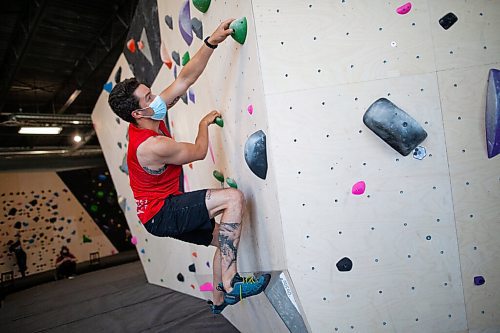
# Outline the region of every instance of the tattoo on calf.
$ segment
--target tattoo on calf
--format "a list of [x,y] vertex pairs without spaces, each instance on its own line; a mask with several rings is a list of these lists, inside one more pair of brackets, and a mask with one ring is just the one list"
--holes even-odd
[[211,190],[207,190],[206,193],[206,200],[209,200],[211,197]]
[[219,229],[219,238],[220,250],[222,255],[222,259],[223,267],[225,266],[226,271],[230,269],[233,264],[236,264],[237,254],[237,249],[239,240],[235,234],[239,231],[240,225],[239,223],[221,223]]

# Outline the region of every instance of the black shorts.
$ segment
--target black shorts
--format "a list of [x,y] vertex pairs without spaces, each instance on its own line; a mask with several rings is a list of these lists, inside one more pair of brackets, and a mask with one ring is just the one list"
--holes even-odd
[[162,209],[150,220],[144,224],[147,231],[155,236],[164,237],[169,237],[195,244],[208,246],[212,241],[213,235],[212,235],[215,225],[215,219],[210,219],[205,200],[207,189],[203,190],[188,192],[175,196],[172,195],[166,198]]

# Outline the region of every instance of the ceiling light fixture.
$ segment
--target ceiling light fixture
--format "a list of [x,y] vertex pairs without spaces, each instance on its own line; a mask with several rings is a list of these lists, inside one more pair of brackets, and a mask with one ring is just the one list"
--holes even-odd
[[18,132],[20,134],[32,134],[51,135],[55,135],[59,134],[62,130],[62,127],[21,127]]

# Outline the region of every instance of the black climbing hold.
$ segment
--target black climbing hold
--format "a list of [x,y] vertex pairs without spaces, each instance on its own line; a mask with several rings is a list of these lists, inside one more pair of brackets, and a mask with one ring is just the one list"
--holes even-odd
[[336,265],[339,271],[350,271],[352,268],[352,262],[349,258],[345,257],[341,259]]
[[34,199],[28,203],[30,203],[30,205],[35,206],[37,205],[37,201],[38,200]]
[[171,16],[167,15],[166,14],[165,19],[164,17],[165,22],[170,29],[173,30],[173,21]]
[[122,149],[122,144],[123,143],[119,142],[117,144],[120,149]]
[[483,276],[475,276],[474,279],[474,284],[480,286],[478,285],[483,285],[485,282],[485,280]]
[[17,222],[14,224],[14,228],[19,229],[20,229],[22,225],[21,222]]
[[116,117],[115,119],[118,125],[119,123],[120,125],[120,118]]
[[411,152],[427,137],[427,133],[418,122],[404,111],[385,98],[380,98],[372,104],[364,114],[363,121],[367,127],[394,149],[404,156],[406,156]]
[[190,272],[196,272],[195,264],[194,263],[190,265],[189,266],[188,268]]
[[9,211],[8,215],[10,216],[14,216],[17,212],[17,209],[15,208],[11,208]]
[[458,19],[456,15],[450,12],[444,16],[439,20],[439,24],[446,30],[448,30],[452,25],[456,23]]
[[174,51],[172,53],[172,58],[177,65],[180,66],[180,56],[178,52]]
[[266,179],[267,172],[268,166],[267,162],[266,141],[266,137],[265,133],[261,129],[251,135],[246,141],[244,154],[245,156],[245,160],[251,171],[257,176],[262,179]]
[[192,30],[199,39],[203,39],[203,26],[201,21],[195,17],[191,19]]
[[184,282],[184,278],[182,274],[180,272],[177,276],[177,280],[181,282]]
[[121,65],[116,72],[114,78],[115,83],[119,83],[121,80],[121,76],[122,70]]
[[181,97],[182,101],[187,105],[188,104],[188,100],[187,93],[184,93]]

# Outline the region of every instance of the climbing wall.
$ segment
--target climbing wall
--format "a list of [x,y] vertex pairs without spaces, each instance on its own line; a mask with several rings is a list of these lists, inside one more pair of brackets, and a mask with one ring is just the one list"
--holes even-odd
[[14,254],[9,254],[8,247],[19,239],[23,249],[27,255],[27,275],[43,272],[55,268],[55,262],[62,246],[66,245],[75,256],[79,262],[88,261],[90,252],[99,252],[102,257],[117,253],[116,249],[101,230],[96,225],[85,209],[54,172],[37,172],[35,173],[0,173],[0,199],[2,206],[0,221],[0,271],[5,272],[13,270],[16,277],[22,277],[19,272]]
[[[238,266],[240,271],[271,271],[273,278],[266,293],[227,308],[223,313],[240,331],[343,332],[472,332],[500,330],[500,282],[497,275],[500,270],[499,224],[500,158],[487,159],[484,120],[488,70],[500,65],[500,3],[496,1],[421,1],[413,3],[334,1],[291,2],[283,0],[242,2],[188,0],[145,2],[140,9],[159,16],[160,47],[148,45],[159,37],[148,36],[148,29],[135,28],[94,110],[93,121],[149,281],[202,298],[210,298],[212,249],[148,235],[137,219],[126,172],[126,124],[118,120],[107,104],[108,92],[119,79],[143,75],[140,64],[148,61],[153,68],[157,60],[148,53],[159,49],[162,64],[151,86],[155,94],[171,83],[219,22],[228,17],[248,19],[247,40],[241,45],[230,38],[215,51],[203,75],[168,113],[168,125],[176,141],[195,142],[198,121],[212,109],[221,111],[225,127],[211,126],[209,152],[205,160],[183,166],[185,191],[230,186],[212,177],[215,170],[234,180],[246,196],[247,202]],[[245,149],[260,135],[265,136],[268,170],[262,178],[245,161]],[[409,150],[404,155],[392,148],[403,142]],[[394,119],[378,119],[376,110],[381,110]],[[412,131],[420,135],[401,140]],[[194,5],[209,3],[208,9]]]
[[[497,274],[500,269],[499,223],[500,159],[487,159],[484,129],[484,118],[488,68],[498,68],[500,46],[499,31],[500,3],[493,1],[421,1],[412,3],[414,8],[397,8],[404,3],[384,2],[324,1],[298,2],[253,0],[272,146],[283,225],[288,268],[313,331],[385,332],[456,332],[500,329],[500,283]],[[374,134],[362,121],[365,112],[378,98],[386,98],[413,117],[428,134],[418,153],[402,156]],[[340,272],[335,264],[344,256],[352,260],[352,270]],[[450,27],[443,18],[444,28],[438,21],[451,11],[459,19]],[[474,285],[475,276],[486,279],[483,285]]]
[[[239,272],[275,271],[276,278],[286,268],[280,217],[274,178],[272,170],[258,178],[245,163],[244,148],[250,136],[261,138],[268,133],[266,105],[264,101],[254,28],[250,21],[249,34],[243,46],[230,38],[215,50],[206,70],[188,92],[168,113],[168,125],[173,136],[178,141],[195,142],[199,120],[213,109],[220,111],[225,124],[221,127],[211,125],[209,150],[206,159],[184,166],[184,186],[186,191],[208,188],[230,187],[227,182],[221,183],[213,175],[214,170],[223,173],[224,179],[231,178],[245,195],[247,202],[239,251]],[[127,150],[127,124],[116,117],[107,104],[109,93],[116,83],[126,78],[132,77],[140,64],[148,61],[149,56],[145,50],[152,50],[158,47],[146,44],[157,37],[148,36],[145,28],[146,36],[130,35],[125,49],[106,84],[93,112],[92,117],[120,201],[150,283],[168,287],[206,300],[212,297],[212,260],[215,249],[192,245],[168,238],[159,238],[148,234],[138,220],[135,212],[136,207],[129,185],[125,158]],[[226,18],[252,16],[251,4],[226,4],[214,1],[207,13],[203,13],[188,2],[190,14],[186,10],[186,1],[160,2],[151,12],[158,11],[161,37],[160,53],[163,63],[151,87],[152,91],[157,94],[174,81],[186,63],[204,43],[201,37],[208,36]],[[264,295],[245,302],[224,312],[237,327],[261,328],[267,331],[273,329],[287,331],[285,326]],[[260,309],[270,309],[259,324],[250,317],[241,315],[250,307],[256,312]],[[180,21],[196,27],[189,36],[182,37],[179,29]],[[140,58],[141,62],[130,65],[128,53]],[[130,31],[143,31],[135,27]]]

